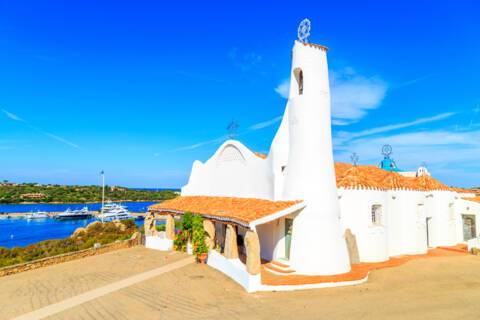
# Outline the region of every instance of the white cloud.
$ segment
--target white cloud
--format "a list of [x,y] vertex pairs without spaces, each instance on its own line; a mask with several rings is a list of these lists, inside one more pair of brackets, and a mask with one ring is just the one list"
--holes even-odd
[[32,129],[39,132],[52,139],[57,141],[75,148],[80,149],[80,146],[66,139],[59,136],[46,131],[41,128],[32,125],[25,120],[14,114],[2,108],[2,112],[6,115],[6,117],[12,120],[22,122],[27,126]]
[[366,136],[359,139],[354,139],[346,141],[334,141],[335,157],[337,161],[349,162],[351,153],[356,152],[360,157],[362,163],[377,164],[381,159],[381,148],[385,143],[393,146],[393,157],[400,168],[408,171],[415,170],[422,162],[426,162],[434,177],[450,185],[469,186],[480,185],[479,175],[475,176],[474,173],[480,172],[480,164],[477,160],[480,156],[480,130],[451,131],[446,129],[437,129],[378,136]]
[[274,90],[283,98],[288,99],[289,95],[289,91],[290,85],[289,79],[286,79],[280,83]]
[[223,136],[217,138],[200,142],[186,146],[178,148],[173,150],[174,152],[179,151],[183,151],[196,149],[203,146],[218,143],[224,141],[228,139],[228,136]]
[[476,163],[478,168],[478,158],[480,154],[480,131],[451,132],[446,130],[437,130],[433,131],[424,131],[404,133],[393,135],[378,137],[367,137],[347,142],[340,145],[335,145],[336,155],[340,161],[348,161],[349,157],[352,152],[356,152],[364,162],[370,162],[381,159],[380,153],[381,147],[385,144],[389,144],[393,146],[394,156],[399,166],[403,168],[412,170],[416,168],[421,162],[426,161],[428,165],[454,166],[459,164]]
[[392,89],[399,89],[404,87],[413,85],[423,81],[432,77],[433,76],[434,76],[438,73],[433,73],[418,77],[417,78],[405,81],[393,87]]
[[369,111],[378,108],[386,95],[387,89],[386,83],[377,77],[364,77],[357,74],[351,69],[347,69],[339,72],[331,72],[330,82],[331,88],[332,110],[332,123],[338,125],[347,125],[358,121],[364,117]]
[[42,131],[45,135],[53,139],[58,141],[75,148],[80,148],[80,146],[66,139],[48,132]]
[[[345,68],[340,71],[330,71],[330,85],[332,104],[332,124],[340,126],[347,125],[358,121],[366,115],[368,111],[378,108],[385,97],[387,90],[387,86],[385,82],[377,77],[366,77],[359,75],[351,68]],[[283,98],[288,99],[290,86],[289,79],[285,79],[274,90]]]
[[438,121],[443,120],[452,116],[456,114],[452,112],[443,113],[433,116],[424,118],[420,118],[412,121],[373,128],[357,132],[347,132],[341,131],[337,133],[337,138],[348,139],[352,139],[382,133],[389,132],[395,130],[406,128],[422,124],[434,122]]
[[332,125],[341,126],[347,126],[345,125],[351,124],[347,121],[335,119],[332,119],[331,121]]
[[10,119],[15,121],[26,122],[23,119],[12,113],[7,111],[7,110],[2,109],[2,112]]
[[283,117],[284,116],[278,116],[274,118],[266,121],[260,122],[250,126],[248,129],[248,130],[253,131],[265,128],[271,126],[280,121]]
[[[449,127],[432,127],[415,130],[415,126],[427,123],[434,123],[452,117],[455,113],[449,112],[402,123],[388,125],[356,132],[339,132],[334,134],[333,138],[335,159],[342,162],[350,162],[350,155],[354,152],[359,155],[361,163],[377,165],[382,158],[381,149],[384,144],[390,144],[393,148],[393,157],[400,169],[411,171],[416,170],[422,162],[426,162],[427,166],[434,177],[447,184],[468,187],[480,185],[480,163],[478,159],[480,155],[480,128],[468,128],[468,126],[455,130]],[[411,127],[409,131],[397,133],[392,131]]]
[[472,117],[469,124],[469,128],[471,128],[475,126],[476,126],[480,125],[476,123],[477,117],[480,112],[480,105],[475,105],[477,106],[473,109],[472,110]]

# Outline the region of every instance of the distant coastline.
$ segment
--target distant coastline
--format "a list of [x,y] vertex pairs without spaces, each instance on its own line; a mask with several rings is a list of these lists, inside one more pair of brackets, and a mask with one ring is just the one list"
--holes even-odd
[[[62,205],[63,204],[95,204],[99,202],[100,201],[88,201],[86,202],[28,202],[8,203],[0,203],[0,205],[26,205],[47,204],[51,204],[55,205],[56,204]],[[145,202],[152,201],[147,199],[135,200],[123,200],[121,199],[117,200],[117,199],[113,202],[119,202],[123,203],[127,202],[136,203]],[[166,200],[164,199],[160,200],[155,201],[160,202]]]
[[[34,183],[24,183],[20,184],[5,182],[0,184],[0,204],[68,204],[72,203],[87,204],[100,202],[102,199],[102,188],[98,186],[60,185],[54,185],[50,184],[46,185]],[[129,188],[118,186],[106,186],[105,191],[105,199],[117,202],[133,202],[156,201],[161,201],[174,198],[179,195],[179,189],[157,188]]]
[[156,191],[168,191],[181,192],[181,188],[130,188],[128,189],[135,190],[139,190]]

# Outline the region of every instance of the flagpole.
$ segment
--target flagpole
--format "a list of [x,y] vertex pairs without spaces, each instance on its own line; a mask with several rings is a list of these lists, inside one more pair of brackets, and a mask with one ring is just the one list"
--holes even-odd
[[103,220],[104,201],[105,195],[105,179],[104,172],[102,169],[101,173],[102,177],[102,205],[101,209],[102,219]]

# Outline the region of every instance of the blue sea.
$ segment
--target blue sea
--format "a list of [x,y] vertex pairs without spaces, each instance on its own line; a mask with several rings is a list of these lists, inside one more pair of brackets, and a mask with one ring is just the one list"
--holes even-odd
[[[99,211],[101,207],[101,203],[90,203],[86,204],[78,203],[72,203],[68,204],[0,204],[0,213],[23,213],[40,211],[53,212],[63,212],[69,208],[73,210],[80,209],[86,206],[92,211]],[[146,212],[148,207],[156,202],[122,202],[121,204],[125,206],[132,212]]]
[[[66,238],[72,234],[74,230],[80,227],[84,227],[95,220],[94,218],[81,220],[69,220],[61,221],[50,218],[34,220],[29,220],[21,218],[0,219],[0,247],[4,247],[11,248],[17,246],[24,246],[45,240]],[[96,211],[101,209],[101,203],[85,204],[80,204],[12,204],[0,205],[0,212],[11,213],[17,213],[42,211],[51,212],[62,212],[69,208],[73,210],[82,208],[87,205],[89,210]],[[148,207],[156,202],[124,202],[123,204],[132,212],[146,212]],[[135,222],[140,226],[144,221],[138,220]]]

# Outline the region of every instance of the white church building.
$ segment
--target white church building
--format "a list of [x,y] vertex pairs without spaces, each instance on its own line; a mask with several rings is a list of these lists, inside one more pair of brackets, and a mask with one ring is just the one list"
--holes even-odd
[[[382,262],[399,255],[422,255],[432,248],[454,246],[461,243],[475,245],[479,231],[480,199],[472,192],[448,187],[431,177],[422,166],[416,174],[406,174],[385,168],[333,162],[330,93],[326,47],[310,43],[302,36],[293,44],[290,89],[289,97],[281,123],[271,145],[268,155],[257,154],[237,140],[226,140],[207,162],[194,161],[188,184],[183,187],[179,197],[150,207],[151,216],[146,220],[167,215],[167,233],[158,234],[154,231],[146,231],[146,247],[169,250],[174,236],[173,218],[188,212],[203,215],[209,246],[208,264],[226,274],[250,292],[265,290],[289,290],[363,283],[367,278],[329,282],[330,276],[348,274],[354,264]],[[281,282],[282,277],[290,279],[295,276],[318,277],[318,283],[303,283]]]

